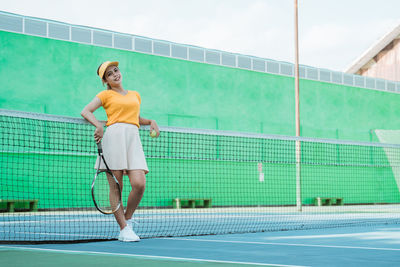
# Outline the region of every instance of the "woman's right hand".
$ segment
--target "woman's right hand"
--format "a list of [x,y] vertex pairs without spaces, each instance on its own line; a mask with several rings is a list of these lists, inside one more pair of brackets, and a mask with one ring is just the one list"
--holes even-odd
[[103,136],[103,127],[101,126],[97,127],[96,128],[96,129],[94,133],[94,137],[97,143],[99,143],[101,140]]

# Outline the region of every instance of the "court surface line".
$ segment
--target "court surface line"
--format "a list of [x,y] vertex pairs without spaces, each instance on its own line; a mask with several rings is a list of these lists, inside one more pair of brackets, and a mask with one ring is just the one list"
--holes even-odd
[[88,254],[117,256],[136,257],[155,259],[178,260],[183,261],[206,262],[218,263],[222,263],[251,265],[267,266],[286,267],[308,267],[304,265],[288,265],[268,263],[247,262],[233,261],[214,260],[208,259],[190,258],[174,257],[163,256],[149,255],[133,254],[115,253],[104,252],[86,251],[80,251],[66,250],[48,249],[38,248],[24,247],[4,246],[0,246],[0,248],[20,250],[33,250],[51,252],[56,252],[70,254],[84,254],[82,255]]
[[303,244],[297,243],[282,243],[264,242],[260,242],[238,241],[221,240],[199,239],[177,238],[160,238],[158,239],[179,240],[186,241],[207,242],[232,243],[243,244],[247,244],[268,245],[290,246],[314,247],[337,248],[354,249],[373,250],[396,251],[400,251],[400,249],[394,248],[382,248],[368,247],[350,246],[346,246],[324,245]]

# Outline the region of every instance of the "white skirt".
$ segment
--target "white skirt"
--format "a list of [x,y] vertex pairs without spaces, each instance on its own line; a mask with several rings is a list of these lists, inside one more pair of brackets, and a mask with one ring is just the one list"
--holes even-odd
[[[124,123],[116,123],[111,125],[107,128],[102,140],[103,155],[110,170],[144,170],[146,174],[149,172],[140,138],[139,134],[139,130],[136,125]],[[106,169],[103,160],[100,164],[100,169]],[[98,168],[99,156],[96,162],[95,168]]]

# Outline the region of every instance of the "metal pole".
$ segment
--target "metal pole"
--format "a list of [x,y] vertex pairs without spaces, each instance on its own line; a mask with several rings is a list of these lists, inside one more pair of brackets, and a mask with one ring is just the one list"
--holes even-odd
[[[300,107],[299,94],[299,60],[298,37],[298,1],[294,0],[295,12],[295,110],[296,132],[296,136],[300,138],[300,110],[299,105]],[[301,145],[300,141],[296,141],[296,205],[298,211],[302,211],[301,190],[301,164],[300,166],[301,158]]]

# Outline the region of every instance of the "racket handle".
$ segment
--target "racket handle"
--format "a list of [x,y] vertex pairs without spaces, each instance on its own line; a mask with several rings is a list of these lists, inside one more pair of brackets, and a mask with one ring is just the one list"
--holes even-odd
[[102,153],[102,145],[100,141],[98,144],[97,142],[98,152],[101,153]]

